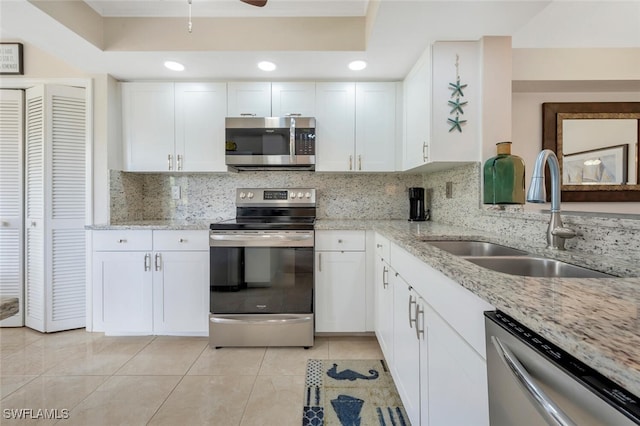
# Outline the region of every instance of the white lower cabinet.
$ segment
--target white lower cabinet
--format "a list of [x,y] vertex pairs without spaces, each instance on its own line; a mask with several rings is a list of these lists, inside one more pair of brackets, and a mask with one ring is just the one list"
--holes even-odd
[[393,291],[394,304],[393,325],[393,334],[394,356],[391,368],[395,383],[410,421],[412,425],[420,425],[420,415],[422,386],[420,380],[420,369],[426,367],[420,364],[420,343],[416,330],[416,312],[418,296],[411,286],[404,281],[392,268],[389,280]]
[[486,361],[448,324],[425,302],[424,319],[426,327],[426,338],[421,343],[421,370],[427,364],[427,393],[422,395],[422,425],[489,425],[488,398],[486,370]]
[[366,270],[365,231],[316,231],[315,286],[315,322],[316,332],[366,332]]
[[94,310],[102,311],[97,320],[102,323],[102,329],[96,324],[98,331],[123,334],[152,334],[153,328],[153,291],[152,274],[150,270],[150,252],[139,251],[123,252],[94,252],[93,261],[94,291]]
[[155,253],[157,270],[154,266],[153,280],[154,284],[154,334],[193,334],[208,333],[209,296],[209,251],[203,251],[168,251]]
[[[388,365],[394,362],[393,354],[394,334],[394,295],[393,288],[390,283],[390,267],[386,260],[378,253],[376,253],[375,266],[375,277],[374,298],[375,302],[374,323],[374,330],[380,346]],[[377,251],[380,249],[382,244],[378,235],[376,235],[376,243]],[[387,245],[388,241],[384,240]]]
[[462,425],[489,425],[485,353],[477,348],[480,338],[484,339],[484,329],[474,327],[477,322],[483,323],[483,312],[494,308],[462,287],[452,283],[450,279],[376,233],[377,264],[376,279],[376,333],[406,411],[412,425],[435,426]]
[[208,329],[209,295],[209,256],[207,231],[141,230],[132,231],[108,230],[93,232],[93,331],[103,331],[109,335],[150,334],[205,335]]

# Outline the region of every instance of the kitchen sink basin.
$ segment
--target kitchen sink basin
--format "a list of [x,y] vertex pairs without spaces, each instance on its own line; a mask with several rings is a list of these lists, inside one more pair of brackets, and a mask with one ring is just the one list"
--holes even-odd
[[455,255],[462,256],[524,256],[528,254],[523,251],[508,247],[488,242],[464,240],[442,240],[432,241],[424,240],[429,244]]
[[513,275],[536,277],[582,278],[611,278],[615,276],[552,259],[535,257],[524,256],[484,257],[465,257],[465,259],[485,268],[495,271]]

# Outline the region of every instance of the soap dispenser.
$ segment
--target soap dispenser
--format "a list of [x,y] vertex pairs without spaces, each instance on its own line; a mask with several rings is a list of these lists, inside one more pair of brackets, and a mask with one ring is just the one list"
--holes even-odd
[[512,142],[506,141],[497,143],[497,155],[489,159],[485,162],[483,171],[484,177],[484,204],[525,204],[525,165],[522,158],[515,155],[511,155],[511,146]]

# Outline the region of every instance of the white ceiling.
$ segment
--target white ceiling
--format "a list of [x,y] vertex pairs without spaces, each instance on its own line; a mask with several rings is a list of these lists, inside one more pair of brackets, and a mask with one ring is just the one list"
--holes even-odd
[[[79,69],[92,74],[110,74],[122,80],[158,79],[313,80],[324,79],[371,80],[376,79],[391,80],[402,79],[428,44],[436,40],[474,40],[486,35],[511,35],[513,48],[598,48],[640,47],[640,0],[622,1],[543,1],[539,0],[483,1],[381,0],[366,48],[361,51],[188,51],[103,51],[82,38],[26,0],[0,0],[0,36],[4,40],[20,40],[35,45]],[[236,0],[192,0],[193,17],[305,17],[365,16],[369,0],[270,0],[264,8],[253,7]],[[184,31],[187,31],[188,0],[88,0],[87,4],[104,17],[184,17]],[[184,63],[187,69],[178,75],[165,69],[161,65],[167,58]],[[356,74],[345,67],[352,59],[365,59],[370,65]],[[257,69],[255,65],[259,60],[271,60],[278,65],[277,70],[267,74]],[[269,37],[267,33],[257,37]]]

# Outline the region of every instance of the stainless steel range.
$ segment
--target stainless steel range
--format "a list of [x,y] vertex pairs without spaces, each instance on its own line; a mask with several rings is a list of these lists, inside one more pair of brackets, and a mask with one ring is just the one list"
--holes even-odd
[[314,336],[313,291],[314,275],[314,226],[316,214],[316,198],[315,189],[302,188],[282,189],[245,188],[236,190],[236,219],[210,224],[210,306],[209,329],[210,346],[218,348],[225,346],[313,346]]

